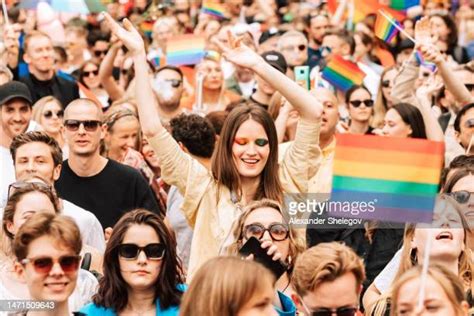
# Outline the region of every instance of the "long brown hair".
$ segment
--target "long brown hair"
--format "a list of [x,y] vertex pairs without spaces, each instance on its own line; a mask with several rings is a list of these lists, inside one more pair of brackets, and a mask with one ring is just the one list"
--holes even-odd
[[219,185],[223,185],[236,194],[241,198],[241,183],[240,176],[234,162],[232,152],[232,148],[237,131],[244,122],[251,119],[262,125],[267,135],[270,148],[268,160],[260,176],[260,181],[255,200],[266,198],[282,202],[282,188],[278,174],[278,142],[276,130],[272,119],[266,110],[261,107],[256,105],[242,104],[231,111],[226,120],[222,129],[219,142],[212,159],[212,172]]
[[387,101],[383,94],[383,88],[382,84],[385,74],[394,69],[396,69],[394,65],[391,67],[385,68],[381,75],[377,94],[374,106],[374,115],[373,117],[371,126],[374,128],[382,128],[385,115],[388,109]]
[[128,294],[127,290],[128,286],[121,273],[118,255],[118,247],[122,242],[125,235],[129,228],[133,225],[148,225],[154,229],[165,247],[165,255],[162,261],[161,270],[155,284],[155,299],[159,299],[161,308],[165,309],[173,305],[179,305],[182,293],[176,286],[184,283],[184,279],[181,264],[176,252],[176,243],[174,238],[162,219],[156,214],[143,209],[136,209],[125,214],[115,225],[104,254],[104,264],[103,268],[104,276],[99,283],[99,288],[97,292],[93,297],[93,301],[96,305],[108,308],[112,308],[118,312],[122,311],[126,306],[128,302]]
[[217,257],[206,262],[196,273],[188,289],[183,297],[182,305],[180,307],[180,316],[192,316],[196,315],[217,316],[237,316],[242,307],[257,293],[263,290],[268,286],[274,286],[275,278],[263,265],[252,261],[242,260],[236,257],[223,257]]

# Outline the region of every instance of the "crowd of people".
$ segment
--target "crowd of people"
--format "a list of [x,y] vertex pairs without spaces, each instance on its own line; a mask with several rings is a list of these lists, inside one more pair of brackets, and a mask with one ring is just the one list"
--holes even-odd
[[[405,19],[399,21],[403,30],[389,44],[374,35],[376,10],[355,19],[359,0],[285,0],[174,1],[116,0],[103,1],[104,12],[84,14],[56,13],[45,23],[45,10],[25,8],[24,1],[9,0],[0,17],[2,34],[0,69],[0,301],[25,303],[13,306],[0,305],[0,315],[206,315],[215,316],[304,315],[308,316],[415,315],[464,316],[474,314],[474,231],[474,1],[423,0],[402,13]],[[291,225],[285,205],[285,194],[331,194],[337,134],[423,139],[445,143],[444,162],[431,224],[408,223],[392,226],[382,221],[364,220],[363,227],[304,227]],[[187,34],[205,41],[205,51],[198,64],[170,65],[168,43]],[[335,58],[350,60],[365,74],[363,81],[342,92],[321,74]],[[386,8],[397,1],[374,1],[378,6]],[[300,69],[307,69],[306,82],[300,78]]]

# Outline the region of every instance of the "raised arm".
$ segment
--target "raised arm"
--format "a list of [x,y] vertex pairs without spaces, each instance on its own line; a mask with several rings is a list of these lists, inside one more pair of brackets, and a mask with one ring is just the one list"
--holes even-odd
[[108,13],[103,13],[111,29],[112,33],[118,37],[129,50],[134,62],[135,76],[136,96],[141,127],[143,132],[148,138],[152,138],[164,129],[160,121],[157,102],[152,89],[148,74],[148,65],[146,61],[146,53],[143,40],[139,32],[133,26],[131,22],[127,19],[124,19],[122,28]]
[[112,101],[120,99],[124,94],[123,90],[115,80],[113,77],[113,67],[114,61],[121,46],[120,44],[116,42],[111,47],[105,56],[100,66],[99,71],[99,78],[103,87],[106,91]]
[[319,120],[322,114],[323,109],[322,104],[305,89],[300,86],[284,74],[270,65],[260,56],[248,47],[242,44],[241,39],[236,39],[228,32],[230,48],[220,45],[226,59],[237,65],[253,70],[258,75],[270,84],[285,97],[288,102],[299,112],[301,118],[311,120]]
[[438,141],[444,141],[444,134],[440,125],[431,108],[432,104],[431,103],[432,97],[440,90],[442,86],[442,82],[436,82],[434,79],[417,89],[416,94],[418,101],[416,105],[420,111],[422,115],[424,121],[427,138],[431,140]]

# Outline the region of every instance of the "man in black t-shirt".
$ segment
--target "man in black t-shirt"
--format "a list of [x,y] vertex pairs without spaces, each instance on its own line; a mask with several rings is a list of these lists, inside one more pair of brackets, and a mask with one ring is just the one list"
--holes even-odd
[[144,208],[157,213],[159,208],[155,198],[147,182],[139,172],[132,168],[100,156],[100,142],[104,135],[104,130],[102,126],[102,111],[94,102],[88,99],[78,99],[69,104],[65,112],[65,136],[68,142],[70,150],[69,159],[64,162],[60,177],[55,186],[60,197],[68,200],[79,206],[88,210],[95,214],[104,228],[112,227],[124,213],[136,208]]

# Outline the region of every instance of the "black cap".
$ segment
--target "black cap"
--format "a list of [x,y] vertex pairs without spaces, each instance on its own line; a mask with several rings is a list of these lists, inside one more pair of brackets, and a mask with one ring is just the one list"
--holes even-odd
[[17,81],[12,81],[7,83],[0,86],[0,106],[5,104],[11,100],[16,98],[20,98],[26,101],[32,106],[32,98],[30,92],[28,88],[24,83]]
[[415,45],[410,39],[402,39],[397,46],[397,53],[399,53],[406,49],[412,49],[416,46]]
[[263,32],[261,35],[259,39],[259,44],[261,44],[268,40],[269,39],[275,36],[279,36],[283,34],[284,33],[276,28],[273,27],[268,30]]
[[287,63],[283,55],[280,53],[276,51],[270,51],[263,53],[261,56],[264,58],[266,62],[283,73],[286,74],[287,68]]

